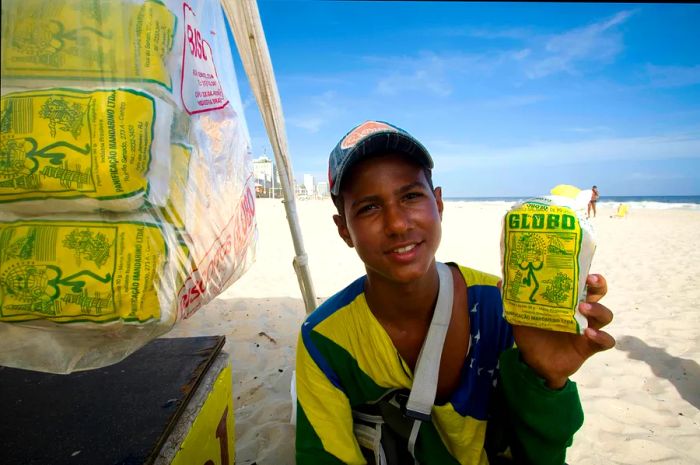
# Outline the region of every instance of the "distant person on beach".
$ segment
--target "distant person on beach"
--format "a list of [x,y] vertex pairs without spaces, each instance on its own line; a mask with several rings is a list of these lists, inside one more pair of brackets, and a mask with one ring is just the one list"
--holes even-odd
[[[590,326],[580,335],[511,325],[504,321],[499,278],[455,263],[439,264],[435,259],[442,232],[443,201],[441,188],[432,186],[433,161],[424,146],[404,130],[384,122],[368,121],[347,133],[329,155],[330,194],[338,212],[333,218],[342,241],[354,249],[365,265],[366,274],[327,300],[303,321],[298,342],[296,368],[296,464],[421,464],[426,465],[506,463],[560,465],[565,461],[566,449],[584,421],[576,384],[568,379],[591,355],[614,347],[614,338],[600,329],[613,320],[611,311],[598,302],[607,292],[606,280],[600,275],[587,276],[587,300],[578,307]],[[406,407],[426,337],[430,329],[438,297],[451,275],[453,299],[447,310],[446,336],[439,362],[436,394],[428,404],[429,414],[421,415]]]
[[592,191],[591,198],[588,204],[587,214],[587,218],[590,218],[591,209],[593,211],[593,215],[595,218],[596,214],[596,203],[600,196],[598,190],[597,186],[593,185],[595,186],[592,186]]

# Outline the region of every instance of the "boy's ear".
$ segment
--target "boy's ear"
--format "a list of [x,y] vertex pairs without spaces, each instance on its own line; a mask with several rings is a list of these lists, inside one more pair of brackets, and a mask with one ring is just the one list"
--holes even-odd
[[433,192],[435,197],[440,217],[442,221],[442,217],[444,205],[443,203],[442,196],[441,187],[436,187]]
[[352,248],[354,245],[350,236],[344,216],[336,214],[337,215],[333,215],[333,219],[336,225],[339,235],[348,246]]

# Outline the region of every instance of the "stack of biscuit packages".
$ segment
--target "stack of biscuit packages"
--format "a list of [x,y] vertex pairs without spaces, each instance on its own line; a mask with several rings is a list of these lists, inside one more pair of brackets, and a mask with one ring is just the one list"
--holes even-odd
[[217,1],[94,0],[2,0],[0,136],[0,365],[57,373],[96,368],[118,362],[154,338],[164,334],[238,279],[253,261],[257,235],[249,140],[233,66],[231,33]]

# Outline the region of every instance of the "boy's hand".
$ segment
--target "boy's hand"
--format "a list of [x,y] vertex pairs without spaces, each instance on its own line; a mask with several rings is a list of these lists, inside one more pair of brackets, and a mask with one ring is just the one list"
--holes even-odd
[[548,388],[558,389],[564,386],[569,376],[576,372],[589,357],[598,352],[610,349],[616,344],[613,337],[600,329],[612,321],[613,315],[610,310],[598,302],[607,293],[607,284],[603,276],[594,274],[587,277],[587,300],[579,305],[579,312],[587,318],[588,326],[582,335],[562,332],[558,332],[523,326],[513,326],[515,340],[524,362],[546,381]]

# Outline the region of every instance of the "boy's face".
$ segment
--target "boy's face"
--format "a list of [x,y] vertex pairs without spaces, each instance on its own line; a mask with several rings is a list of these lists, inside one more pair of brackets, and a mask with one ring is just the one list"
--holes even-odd
[[350,247],[354,247],[365,265],[370,279],[384,279],[394,282],[409,283],[426,275],[434,261],[434,256],[441,239],[441,221],[443,206],[440,187],[432,191],[422,168],[416,163],[402,155],[389,154],[361,161],[354,165],[343,181],[342,192],[344,216],[335,215],[334,219],[341,237]]

